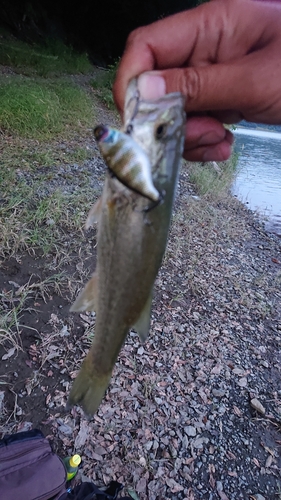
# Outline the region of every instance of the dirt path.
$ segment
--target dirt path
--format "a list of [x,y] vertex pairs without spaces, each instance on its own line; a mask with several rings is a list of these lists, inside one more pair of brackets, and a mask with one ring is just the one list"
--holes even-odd
[[[12,329],[14,336],[0,350],[2,432],[14,432],[38,426],[51,440],[55,450],[63,456],[78,451],[83,459],[81,473],[101,485],[115,479],[123,483],[143,500],[178,499],[234,500],[239,499],[281,499],[281,432],[281,262],[280,239],[266,233],[255,217],[235,199],[225,195],[216,201],[194,198],[186,164],[180,178],[179,190],[167,252],[156,283],[151,332],[148,341],[142,346],[135,332],[130,334],[116,364],[110,388],[96,416],[89,423],[78,407],[67,413],[64,408],[71,383],[89,347],[95,321],[94,314],[69,314],[69,307],[78,290],[94,269],[96,234],[64,230],[63,217],[58,226],[63,235],[61,247],[42,257],[42,252],[16,253],[0,260],[0,285],[3,310],[8,314],[21,304],[18,320]],[[59,188],[64,195],[83,188],[85,178],[89,189],[93,189],[93,203],[102,188],[104,168],[90,133],[76,140],[89,149],[91,157],[79,162],[56,164],[49,168],[50,179],[40,186],[42,196]],[[99,121],[112,121],[113,117],[100,104]],[[36,175],[23,173],[25,182],[36,184],[40,175],[40,167]],[[62,147],[72,148],[73,143]]]

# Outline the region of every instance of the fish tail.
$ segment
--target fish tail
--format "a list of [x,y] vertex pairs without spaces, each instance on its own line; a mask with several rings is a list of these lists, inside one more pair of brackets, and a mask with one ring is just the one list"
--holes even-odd
[[91,367],[92,363],[91,359],[87,356],[84,361],[78,375],[73,384],[67,403],[67,409],[71,408],[73,405],[78,404],[82,407],[85,413],[88,417],[92,416],[98,408],[103,398],[110,381],[111,376],[111,372],[108,374],[101,374],[93,373]]

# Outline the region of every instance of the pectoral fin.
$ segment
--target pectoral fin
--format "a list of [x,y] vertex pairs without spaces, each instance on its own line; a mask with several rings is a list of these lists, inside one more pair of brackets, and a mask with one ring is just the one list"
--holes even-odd
[[133,327],[137,332],[142,342],[144,342],[147,338],[149,332],[150,324],[151,306],[152,304],[152,291],[149,295],[148,299],[142,312],[140,316],[136,322]]
[[98,280],[97,273],[94,273],[92,277],[86,285],[85,287],[79,294],[73,305],[72,305],[69,312],[74,312],[89,311],[91,312],[96,311],[97,304],[98,288]]
[[96,223],[98,223],[101,215],[102,209],[102,198],[99,198],[95,204],[91,208],[86,221],[85,226],[86,231]]

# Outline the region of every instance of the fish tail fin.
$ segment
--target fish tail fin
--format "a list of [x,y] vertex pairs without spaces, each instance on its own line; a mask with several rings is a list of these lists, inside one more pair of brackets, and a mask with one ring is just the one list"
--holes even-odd
[[101,375],[94,373],[90,368],[92,364],[91,359],[87,356],[82,365],[80,372],[75,380],[67,402],[67,409],[70,409],[73,405],[78,404],[82,407],[85,413],[88,417],[92,416],[98,408],[103,398],[110,381],[111,376],[111,372],[108,374]]

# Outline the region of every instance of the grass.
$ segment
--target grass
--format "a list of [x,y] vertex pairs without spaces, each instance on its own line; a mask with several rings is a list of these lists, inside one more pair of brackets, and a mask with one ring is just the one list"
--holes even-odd
[[53,251],[63,254],[74,241],[74,238],[69,242],[69,233],[74,232],[80,235],[85,217],[85,208],[90,208],[92,197],[92,189],[86,187],[71,194],[64,194],[60,188],[51,192],[42,189],[43,179],[30,185],[24,180],[14,177],[14,181],[6,179],[3,175],[0,179],[0,191],[4,193],[0,209],[0,222],[2,230],[0,236],[0,253],[2,257],[14,255],[18,252],[27,251],[31,253],[40,250],[41,254],[46,255]]
[[0,129],[2,132],[15,133],[21,136],[28,137],[33,137],[42,139],[65,133],[69,128],[76,129],[82,126],[89,126],[93,120],[93,109],[92,102],[86,92],[70,82],[59,80],[48,81],[40,80],[34,80],[26,78],[13,77],[9,78],[0,78]]
[[49,39],[43,44],[28,44],[13,37],[6,35],[0,39],[0,64],[5,65],[12,66],[23,74],[28,75],[38,75],[43,77],[66,74],[88,73],[92,68],[86,53],[78,53],[70,46],[66,46],[60,39]]
[[215,162],[205,163],[195,163],[190,166],[189,171],[189,177],[190,181],[194,186],[197,193],[201,196],[206,196],[209,198],[216,198],[219,196],[227,195],[234,178],[237,165],[238,157],[234,152],[228,161],[220,163],[219,167]]
[[0,346],[4,346],[5,350],[11,355],[16,351],[22,350],[22,342],[21,335],[22,329],[28,329],[35,330],[39,336],[39,332],[25,324],[21,325],[21,317],[27,312],[31,313],[35,310],[28,305],[31,298],[33,303],[41,297],[45,303],[55,293],[61,296],[62,290],[67,285],[67,279],[64,273],[59,273],[50,276],[42,281],[32,281],[33,275],[29,278],[28,282],[21,286],[17,285],[15,290],[5,291],[4,289],[0,295]]
[[[0,258],[6,259],[20,252],[26,252],[33,254],[39,251],[39,255],[47,255],[53,252],[58,255],[57,264],[71,255],[71,250],[82,236],[81,232],[85,221],[86,215],[95,199],[94,187],[89,176],[90,172],[86,169],[80,171],[78,165],[83,163],[86,159],[93,156],[93,150],[83,146],[90,133],[88,129],[81,129],[81,136],[62,139],[58,137],[47,142],[3,135],[1,144],[0,169]],[[74,172],[68,166],[79,162]]]
[[112,92],[112,86],[115,79],[116,74],[119,62],[120,61],[116,61],[115,64],[109,66],[107,70],[101,70],[95,77],[91,82],[92,87],[97,91],[97,95],[101,100],[109,109],[114,110],[115,106],[113,97]]
[[[11,348],[11,345],[17,351],[22,349],[21,344],[19,318],[19,313],[22,308],[18,305],[13,307],[7,311],[4,308],[3,309],[0,302],[0,346],[3,345],[7,346],[7,348]],[[2,298],[3,294],[1,294],[0,298]]]
[[[72,245],[68,232],[81,236],[81,230],[85,216],[84,205],[88,209],[92,201],[93,192],[88,183],[87,172],[82,179],[78,169],[71,189],[65,191],[65,185],[69,185],[72,179],[67,177],[67,172],[63,172],[64,179],[56,185],[56,179],[60,180],[57,167],[75,163],[82,163],[93,155],[93,151],[84,146],[85,140],[94,121],[94,104],[89,94],[83,89],[62,75],[62,73],[76,73],[88,71],[91,67],[85,55],[80,55],[59,41],[49,41],[43,46],[26,44],[4,34],[0,40],[0,64],[8,64],[26,74],[33,74],[32,78],[18,74],[12,76],[0,75],[0,131],[2,135],[0,165],[0,255],[5,258],[24,251],[46,255],[59,249],[61,254]],[[39,75],[48,75],[57,73],[61,76],[46,79]]]

